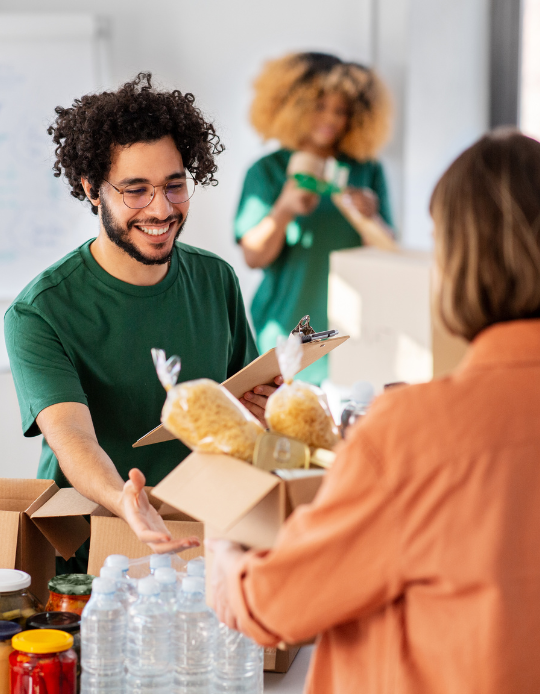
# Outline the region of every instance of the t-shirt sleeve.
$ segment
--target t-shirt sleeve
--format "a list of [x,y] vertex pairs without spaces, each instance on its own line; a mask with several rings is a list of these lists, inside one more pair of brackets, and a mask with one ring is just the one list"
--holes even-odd
[[393,227],[393,222],[386,178],[382,164],[376,161],[372,184],[372,188],[379,198],[379,214],[389,227]]
[[279,190],[276,192],[270,182],[268,174],[259,161],[249,169],[246,175],[234,223],[235,239],[239,242],[247,232],[262,221],[270,212],[275,201],[279,194]]
[[57,334],[45,317],[34,307],[22,304],[14,304],[7,311],[4,321],[5,339],[20,409],[24,435],[29,437],[39,435],[40,431],[35,421],[38,414],[47,407],[62,402],[77,402],[87,405],[88,403],[75,367],[67,355]]
[[233,284],[229,304],[229,319],[232,338],[232,351],[228,366],[227,378],[229,378],[259,356],[255,341],[247,319],[243,298],[239,284],[238,279],[232,270]]

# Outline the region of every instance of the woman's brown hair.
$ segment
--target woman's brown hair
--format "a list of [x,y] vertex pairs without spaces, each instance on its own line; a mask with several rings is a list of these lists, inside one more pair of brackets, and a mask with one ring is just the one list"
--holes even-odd
[[286,149],[299,149],[311,126],[310,114],[315,110],[318,98],[325,94],[337,92],[343,95],[349,104],[350,112],[348,128],[339,145],[339,151],[359,161],[364,161],[374,157],[388,138],[390,131],[391,109],[389,94],[385,86],[373,70],[355,63],[345,63],[335,56],[319,53],[295,53],[267,63],[254,84],[255,94],[251,109],[251,124],[265,140],[276,138]]
[[540,143],[515,130],[501,129],[486,135],[458,157],[440,179],[432,195],[430,208],[434,223],[436,260],[440,275],[440,286],[437,291],[438,309],[443,322],[451,332],[471,340],[486,327],[499,322],[540,316]]

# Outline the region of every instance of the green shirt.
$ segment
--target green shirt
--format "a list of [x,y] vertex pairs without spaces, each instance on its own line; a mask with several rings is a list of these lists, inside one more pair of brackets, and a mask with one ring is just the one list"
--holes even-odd
[[[329,258],[332,251],[363,245],[360,236],[337,209],[329,197],[321,197],[318,207],[311,215],[298,217],[287,226],[285,244],[278,258],[264,269],[264,276],[252,302],[251,311],[259,349],[262,353],[275,346],[278,334],[287,335],[305,314],[311,315],[311,324],[317,332],[330,328],[327,318]],[[281,149],[257,161],[247,172],[235,222],[235,236],[238,241],[269,214],[286,181],[286,171],[292,151]],[[342,155],[338,159],[351,166],[349,186],[370,188],[378,195],[381,216],[388,225],[392,224],[385,177],[381,164],[375,160],[361,163]],[[301,379],[318,384],[327,376],[327,361],[324,357],[302,372]]]
[[[257,357],[256,347],[246,319],[243,301],[235,273],[227,263],[211,253],[177,242],[169,270],[162,282],[152,286],[131,285],[112,277],[92,258],[89,241],[45,271],[23,290],[8,310],[5,317],[6,342],[20,407],[24,434],[32,437],[40,433],[35,420],[41,410],[56,403],[79,402],[89,407],[99,443],[111,458],[124,480],[133,466],[141,469],[150,485],[154,486],[188,454],[189,450],[177,440],[134,449],[131,445],[159,423],[165,394],[155,371],[150,351],[153,347],[165,349],[167,356],[180,355],[182,364],[180,382],[205,377],[221,382]],[[54,454],[44,440],[38,473],[38,478],[53,479],[61,486],[67,485]]]

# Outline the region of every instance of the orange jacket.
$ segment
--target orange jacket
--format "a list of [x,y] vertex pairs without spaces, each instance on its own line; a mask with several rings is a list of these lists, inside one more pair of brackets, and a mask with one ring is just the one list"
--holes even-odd
[[397,388],[378,399],[365,419],[356,426],[312,505],[299,507],[283,527],[273,551],[247,553],[237,574],[229,576],[228,595],[241,629],[268,646],[282,640],[295,643],[319,634],[305,691],[316,694],[539,694],[540,682],[540,319],[497,324],[481,333],[473,343],[463,363],[450,377],[420,385]]

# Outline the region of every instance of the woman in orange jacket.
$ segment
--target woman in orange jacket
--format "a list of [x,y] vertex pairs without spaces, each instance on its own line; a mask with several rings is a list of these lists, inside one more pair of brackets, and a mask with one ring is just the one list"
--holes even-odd
[[482,138],[453,163],[437,185],[431,201],[439,282],[437,300],[442,320],[452,332],[472,342],[463,364],[450,376],[424,384],[393,389],[378,399],[367,417],[353,429],[313,503],[298,508],[284,525],[273,550],[244,552],[239,546],[223,541],[208,542],[215,555],[213,578],[216,609],[222,620],[268,646],[318,637],[305,691],[314,694],[537,694],[540,690],[540,658],[537,653],[540,618],[540,143],[513,131],[497,131]]

